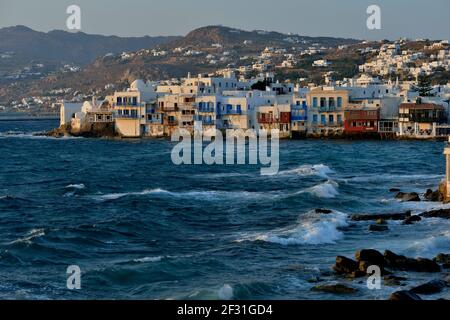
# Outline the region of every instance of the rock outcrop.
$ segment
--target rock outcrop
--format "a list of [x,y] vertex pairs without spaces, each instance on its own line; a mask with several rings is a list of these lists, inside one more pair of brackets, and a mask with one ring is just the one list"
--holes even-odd
[[392,251],[387,250],[384,252],[384,256],[385,262],[387,267],[394,269],[402,270],[406,271],[423,272],[440,272],[441,270],[440,266],[432,260],[424,258],[418,258],[416,259],[407,257],[393,253]]
[[402,192],[398,192],[395,198],[403,202],[407,202],[420,201],[420,199],[419,195],[415,192],[406,193]]
[[315,291],[317,291],[329,293],[340,294],[352,294],[358,291],[357,289],[341,284],[335,284],[331,285],[319,285],[315,286],[310,290]]
[[398,301],[402,301],[407,300],[405,301],[414,300],[423,300],[417,294],[410,292],[406,290],[401,290],[403,291],[399,291],[392,293],[390,297],[389,296],[389,300]]
[[411,211],[408,211],[404,213],[397,213],[377,214],[359,214],[353,215],[351,216],[351,220],[356,221],[367,221],[388,220],[404,220],[408,217],[411,216]]

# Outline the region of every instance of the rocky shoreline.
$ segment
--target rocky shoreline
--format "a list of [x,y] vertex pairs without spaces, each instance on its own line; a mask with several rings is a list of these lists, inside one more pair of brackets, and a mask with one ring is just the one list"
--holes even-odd
[[[441,293],[448,293],[450,288],[450,253],[441,253],[432,259],[419,257],[413,258],[397,254],[387,249],[382,253],[376,249],[358,249],[353,258],[340,255],[336,257],[335,263],[332,267],[332,273],[324,272],[324,276],[332,276],[333,283],[312,286],[311,291],[342,295],[349,295],[357,293],[358,289],[346,283],[354,281],[359,284],[364,283],[364,278],[368,279],[373,274],[367,269],[371,266],[377,266],[381,272],[381,286],[397,287],[399,289],[386,298],[390,300],[422,300],[422,296],[426,296]],[[349,219],[355,223],[362,222],[374,222],[368,226],[370,232],[388,232],[387,220],[402,221],[403,226],[418,223],[428,218],[450,219],[450,208],[426,211],[419,214],[413,215],[411,211],[396,213],[372,214],[354,214]],[[433,275],[433,279],[418,285],[408,285],[408,273],[420,273]],[[401,201],[422,201],[417,193],[403,193],[399,190],[391,188],[390,192],[397,192],[395,198]],[[424,195],[426,201],[442,202],[444,199],[441,186],[437,191],[428,190]],[[316,214],[330,214],[333,210],[323,209],[316,209]],[[395,272],[401,272],[401,275],[396,275]],[[344,279],[345,283],[338,283]],[[409,286],[409,290],[404,288]]]

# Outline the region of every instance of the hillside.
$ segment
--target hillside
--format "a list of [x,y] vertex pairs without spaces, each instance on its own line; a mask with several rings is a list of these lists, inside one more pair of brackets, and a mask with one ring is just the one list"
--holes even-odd
[[125,51],[134,51],[145,48],[150,48],[177,39],[177,37],[126,37],[91,35],[81,32],[75,33],[57,30],[46,33],[36,31],[24,26],[14,26],[0,29],[0,73],[3,77],[3,81],[27,78],[55,71],[67,64],[75,67],[83,67],[99,56],[109,53],[119,53]]
[[[301,62],[300,52],[311,47],[317,48],[320,53],[310,55],[308,59],[321,56],[330,50],[340,45],[350,45],[360,43],[357,40],[325,37],[312,37],[263,31],[247,31],[221,26],[209,26],[193,30],[184,37],[173,39],[169,42],[167,38],[143,38],[148,40],[148,48],[136,50],[137,39],[120,40],[123,46],[119,49],[111,50],[121,38],[113,37],[99,38],[104,40],[101,44],[95,45],[93,40],[87,34],[69,34],[59,31],[41,35],[45,38],[51,36],[53,43],[41,45],[49,51],[55,51],[57,44],[62,46],[64,41],[58,41],[54,39],[76,37],[78,41],[72,52],[67,53],[63,59],[75,58],[77,51],[79,56],[84,47],[91,49],[90,54],[80,57],[78,61],[87,61],[96,53],[101,52],[94,61],[83,68],[74,72],[58,72],[30,81],[18,81],[10,85],[0,85],[0,104],[24,97],[46,95],[51,91],[69,88],[73,91],[89,94],[94,92],[99,95],[106,94],[105,86],[117,88],[125,86],[137,78],[156,80],[185,76],[189,71],[193,74],[202,73],[211,73],[224,68],[242,65],[251,65],[259,62],[261,52],[267,47],[276,48],[281,51],[273,54],[272,63],[277,64],[281,63],[287,54],[296,55]],[[36,58],[43,54],[40,50],[34,49],[38,51],[28,54]],[[119,54],[124,51],[125,44],[132,48],[125,54]],[[49,52],[46,57],[58,58],[55,53]],[[164,42],[154,46],[157,41]],[[107,52],[117,53],[104,55]]]

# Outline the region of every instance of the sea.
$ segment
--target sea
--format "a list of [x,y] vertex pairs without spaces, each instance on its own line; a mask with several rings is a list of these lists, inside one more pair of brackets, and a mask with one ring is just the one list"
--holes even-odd
[[[383,251],[387,249],[407,256],[432,258],[441,252],[450,253],[450,221],[441,219],[425,219],[413,226],[390,220],[387,232],[368,232],[369,222],[352,222],[351,214],[403,212],[407,210],[417,213],[447,206],[427,201],[402,203],[396,200],[391,188],[423,194],[427,188],[436,189],[445,174],[444,142],[425,141],[280,140],[280,168],[277,175],[262,176],[259,165],[173,165],[170,154],[175,143],[165,139],[122,140],[78,138],[54,138],[34,135],[59,126],[56,120],[23,121],[0,121],[0,299],[158,299],[320,299],[387,299],[391,293],[439,277],[435,274],[395,272],[408,278],[402,287],[382,285],[381,289],[369,290],[364,278],[354,280],[336,277],[331,269],[337,255],[352,257],[357,249],[371,248]],[[316,285],[341,283],[357,289],[356,293],[344,296],[310,290]],[[79,290],[69,285],[71,265],[80,269]],[[446,293],[423,297],[426,299],[450,298]],[[333,210],[331,214],[317,214],[316,208]]]

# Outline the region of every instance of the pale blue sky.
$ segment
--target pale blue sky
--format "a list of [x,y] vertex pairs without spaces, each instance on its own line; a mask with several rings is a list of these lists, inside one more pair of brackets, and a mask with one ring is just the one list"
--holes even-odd
[[[40,31],[47,31],[55,29],[65,29],[66,9],[69,4],[78,4],[82,10],[82,31],[88,33],[127,36],[158,35],[183,35],[195,28],[206,25],[219,24],[249,30],[259,29],[297,33],[302,35],[351,37],[362,39],[393,39],[402,36],[414,38],[450,39],[450,0],[225,0],[128,0],[124,1],[110,0],[0,0],[0,27],[22,24]],[[369,31],[366,27],[366,8],[373,3],[379,5],[382,10],[382,30]]]

